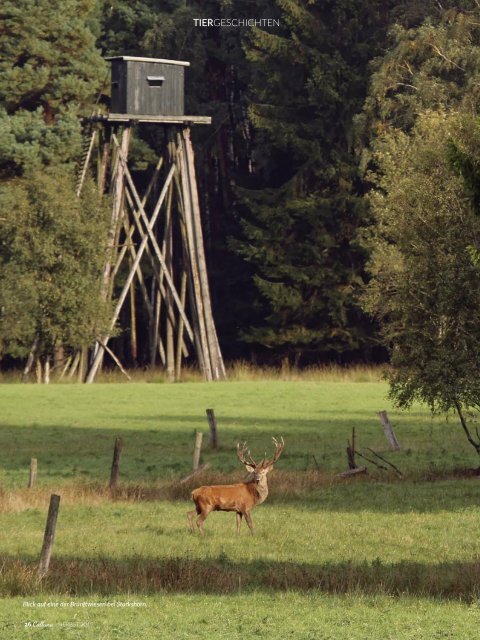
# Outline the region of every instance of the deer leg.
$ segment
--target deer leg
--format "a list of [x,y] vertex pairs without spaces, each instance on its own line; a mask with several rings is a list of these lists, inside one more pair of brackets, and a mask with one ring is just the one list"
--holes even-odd
[[189,511],[187,514],[188,519],[191,532],[194,533],[193,519],[196,514],[197,514],[196,510],[192,510],[194,511]]
[[249,527],[252,534],[253,536],[254,532],[254,527],[253,522],[251,516],[249,512],[245,512],[244,514],[247,524]]
[[238,535],[240,534],[240,530],[242,518],[242,513],[238,512],[236,514],[237,536]]
[[196,521],[196,523],[201,535],[204,535],[204,528],[203,524],[205,520],[210,512],[211,511],[203,511],[199,516]]

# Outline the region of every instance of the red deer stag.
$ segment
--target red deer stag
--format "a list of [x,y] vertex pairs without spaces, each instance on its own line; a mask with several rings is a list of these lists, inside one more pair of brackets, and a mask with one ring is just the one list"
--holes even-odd
[[241,520],[243,515],[253,535],[253,524],[250,512],[255,506],[265,501],[268,495],[267,475],[271,470],[283,451],[284,445],[284,440],[278,441],[272,437],[275,447],[275,452],[273,458],[269,460],[265,458],[258,464],[254,461],[245,443],[237,445],[237,455],[249,473],[253,474],[252,481],[236,484],[226,485],[203,486],[194,490],[191,495],[196,506],[195,510],[188,512],[188,517],[191,530],[194,534],[193,518],[198,514],[196,521],[197,526],[201,534],[204,534],[204,522],[211,511],[236,511],[237,534],[240,533]]

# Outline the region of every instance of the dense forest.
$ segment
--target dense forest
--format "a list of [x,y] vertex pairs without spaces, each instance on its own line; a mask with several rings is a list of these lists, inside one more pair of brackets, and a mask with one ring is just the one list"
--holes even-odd
[[[186,113],[212,116],[212,126],[193,128],[206,253],[215,319],[224,358],[274,364],[287,360],[299,366],[327,362],[379,362],[390,356],[399,369],[398,394],[407,403],[427,379],[436,381],[448,355],[451,378],[424,399],[432,402],[457,379],[477,371],[480,300],[480,195],[478,110],[480,97],[480,5],[477,1],[293,0],[228,1],[136,0],[4,0],[0,14],[0,355],[3,367],[20,366],[36,344],[38,354],[78,348],[92,340],[92,326],[103,326],[105,310],[98,309],[104,248],[99,240],[108,221],[108,202],[99,197],[92,180],[77,199],[74,195],[84,136],[82,119],[95,109],[108,110],[110,83],[108,56],[129,55],[190,61],[186,77]],[[138,174],[153,166],[163,143],[154,126],[135,129],[130,159]],[[128,366],[148,365],[148,335],[138,334],[139,350],[132,353],[128,332],[120,329],[113,345]],[[200,17],[275,18],[275,26],[200,27],[193,20]],[[414,358],[419,370],[404,378]]]

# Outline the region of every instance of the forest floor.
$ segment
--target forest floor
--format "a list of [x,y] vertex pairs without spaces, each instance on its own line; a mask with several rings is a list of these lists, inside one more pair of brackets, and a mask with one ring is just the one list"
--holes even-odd
[[[0,385],[0,637],[109,639],[124,638],[275,638],[355,640],[434,638],[470,639],[477,636],[480,619],[480,523],[479,478],[473,474],[478,462],[454,417],[433,417],[421,405],[400,413],[386,400],[387,386],[381,382],[351,382],[338,378],[327,380],[253,380],[222,383],[49,385]],[[253,456],[272,451],[271,436],[284,436],[285,450],[270,476],[268,501],[253,511],[255,537],[245,528],[237,538],[233,514],[212,513],[207,520],[205,538],[189,533],[186,516],[191,488],[202,483],[240,481],[243,476],[235,451],[236,442],[247,440]],[[368,465],[368,474],[343,480],[335,475],[347,468],[345,448],[355,426],[357,449],[372,458],[369,448],[393,463],[404,475]],[[51,492],[62,496],[50,573],[40,582],[35,575]],[[212,467],[196,480],[181,486],[177,481],[191,470],[194,434],[198,429],[204,433],[202,460]],[[112,495],[107,488],[114,442],[118,435],[124,440],[120,469],[120,488]],[[402,449],[391,452],[376,413],[387,409]],[[219,449],[209,448],[205,408],[214,408],[218,423]],[[35,489],[26,489],[30,458],[38,459],[38,479]]]

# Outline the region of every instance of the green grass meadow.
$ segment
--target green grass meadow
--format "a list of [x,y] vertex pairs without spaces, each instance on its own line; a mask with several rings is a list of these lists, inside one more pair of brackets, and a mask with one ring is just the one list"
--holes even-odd
[[[222,383],[54,385],[0,385],[0,638],[29,638],[241,638],[350,639],[477,638],[480,619],[480,505],[479,478],[462,472],[479,464],[454,418],[434,417],[420,405],[405,413],[394,410],[386,398],[387,386],[380,382],[251,380]],[[254,457],[272,449],[271,436],[284,436],[285,450],[270,476],[268,501],[254,510],[255,536],[245,527],[237,538],[234,514],[212,513],[207,520],[205,538],[188,532],[186,512],[191,506],[188,493],[198,484],[239,481],[244,477],[235,453],[236,442],[247,439]],[[346,469],[346,445],[355,426],[358,451],[372,449],[398,466],[404,477],[368,465],[368,474],[344,480],[334,475]],[[50,496],[54,491],[62,496],[50,574],[40,582],[35,575]],[[205,433],[202,460],[212,466],[202,477],[183,486],[177,482],[191,470],[195,430]],[[120,488],[112,495],[107,488],[114,441],[118,435],[124,439]],[[390,451],[375,412],[387,408],[402,449]],[[210,451],[205,408],[214,408],[219,423],[219,451]],[[34,490],[26,490],[30,457],[38,458],[38,481]]]

